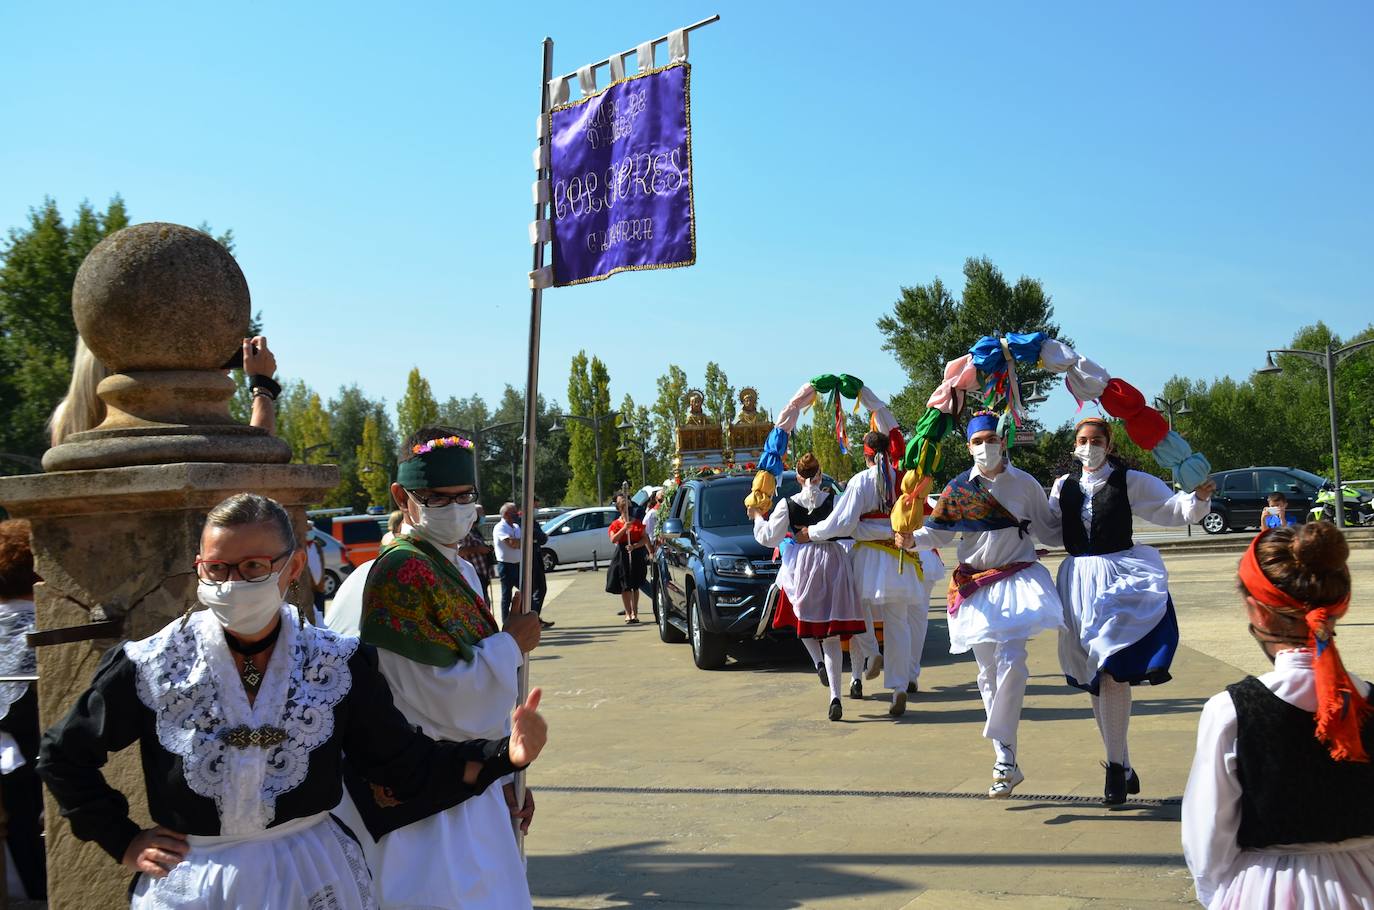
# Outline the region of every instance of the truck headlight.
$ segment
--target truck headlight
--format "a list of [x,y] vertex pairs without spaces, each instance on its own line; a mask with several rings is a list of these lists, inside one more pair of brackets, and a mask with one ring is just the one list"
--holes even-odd
[[730,556],[716,555],[711,557],[713,566],[718,573],[725,575],[744,577],[753,577],[755,573],[751,561],[743,556]]

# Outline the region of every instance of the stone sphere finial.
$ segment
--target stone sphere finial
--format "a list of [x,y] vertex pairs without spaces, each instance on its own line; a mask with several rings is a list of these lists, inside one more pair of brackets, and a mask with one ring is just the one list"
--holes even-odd
[[152,221],[123,229],[102,240],[88,255],[77,272],[73,292],[73,312],[78,331],[98,360],[113,372],[172,370],[214,370],[226,363],[240,346],[251,319],[251,302],[247,282],[232,255],[209,235],[185,226]]

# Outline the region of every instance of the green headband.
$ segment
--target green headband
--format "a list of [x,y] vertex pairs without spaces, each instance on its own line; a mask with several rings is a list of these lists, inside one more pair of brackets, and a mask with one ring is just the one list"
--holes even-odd
[[453,437],[441,440],[434,440],[414,448],[417,450],[410,459],[399,464],[397,474],[397,482],[407,490],[429,489],[476,484],[476,476],[474,450],[470,442]]

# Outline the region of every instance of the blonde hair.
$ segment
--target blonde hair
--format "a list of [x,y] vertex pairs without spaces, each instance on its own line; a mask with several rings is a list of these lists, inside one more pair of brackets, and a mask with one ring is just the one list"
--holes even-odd
[[92,353],[82,338],[78,335],[73,360],[72,376],[67,394],[57,405],[49,420],[51,446],[60,445],[69,435],[95,428],[104,420],[106,409],[104,403],[97,394],[97,387],[102,380],[109,375],[109,371]]

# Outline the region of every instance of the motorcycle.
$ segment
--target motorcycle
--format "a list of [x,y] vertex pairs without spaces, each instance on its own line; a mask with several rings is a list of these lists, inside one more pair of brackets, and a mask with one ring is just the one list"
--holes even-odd
[[[1342,484],[1342,497],[1344,502],[1345,524],[1350,527],[1363,527],[1374,526],[1374,494],[1360,490],[1348,484]],[[1336,490],[1333,482],[1327,481],[1317,492],[1308,515],[1308,521],[1324,520],[1335,522]]]

